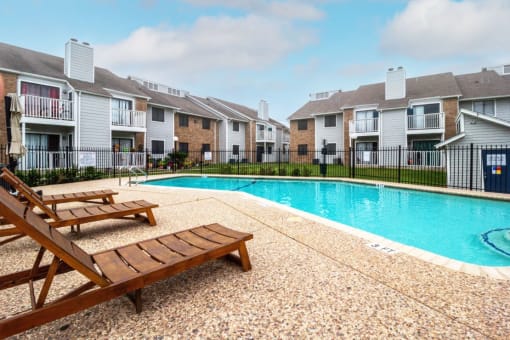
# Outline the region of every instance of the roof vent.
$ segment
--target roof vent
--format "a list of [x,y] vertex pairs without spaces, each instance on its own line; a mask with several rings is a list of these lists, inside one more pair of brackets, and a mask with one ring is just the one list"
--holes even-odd
[[91,45],[87,42],[83,42],[83,45],[89,46]]
[[390,72],[394,71],[394,68],[390,68],[389,67],[388,72]]

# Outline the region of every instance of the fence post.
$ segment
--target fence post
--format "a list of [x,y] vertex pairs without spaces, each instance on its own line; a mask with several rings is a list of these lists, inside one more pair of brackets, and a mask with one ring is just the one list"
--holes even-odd
[[69,146],[67,145],[65,149],[66,153],[66,173],[68,173],[69,167]]
[[401,183],[401,150],[401,145],[399,145],[398,148],[398,183]]
[[203,158],[204,154],[202,151],[200,154],[200,173],[203,174],[203,164],[204,160]]
[[470,190],[473,190],[473,151],[474,145],[472,142],[470,145],[470,168],[469,166],[470,172],[470,176],[469,180]]
[[113,153],[111,153],[113,157],[112,161],[113,169],[113,176],[115,179],[116,175],[116,150],[117,149],[113,148]]
[[281,160],[281,150],[279,147],[278,152],[278,176],[280,176],[281,172],[280,166]]
[[349,149],[351,153],[351,178],[355,178],[356,177],[355,170],[355,152],[356,154],[355,146],[351,147]]

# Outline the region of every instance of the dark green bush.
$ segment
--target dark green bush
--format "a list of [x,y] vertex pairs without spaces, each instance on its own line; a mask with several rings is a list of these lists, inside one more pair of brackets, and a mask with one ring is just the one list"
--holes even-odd
[[300,176],[300,169],[298,168],[294,168],[291,173],[292,176]]
[[286,168],[280,168],[278,172],[278,175],[281,176],[287,176],[287,172]]

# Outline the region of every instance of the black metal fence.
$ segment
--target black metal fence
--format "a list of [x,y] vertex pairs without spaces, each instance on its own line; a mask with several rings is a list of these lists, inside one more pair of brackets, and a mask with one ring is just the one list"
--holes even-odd
[[[262,152],[262,149],[254,150],[199,151],[179,152],[167,151],[160,153],[152,153],[148,150],[140,151],[117,151],[109,148],[51,149],[39,147],[27,149],[27,153],[20,158],[16,169],[19,176],[31,186],[113,177],[127,176],[132,169],[140,169],[149,174],[177,173],[282,176],[307,177],[313,176],[332,177],[343,177],[475,190],[503,192],[509,192],[510,181],[507,163],[510,159],[509,146],[494,146],[467,145],[447,148],[440,150],[414,150],[401,147],[383,148],[376,150],[357,150],[353,148],[346,150],[275,150]],[[8,160],[6,146],[0,146],[0,163],[7,164]]]

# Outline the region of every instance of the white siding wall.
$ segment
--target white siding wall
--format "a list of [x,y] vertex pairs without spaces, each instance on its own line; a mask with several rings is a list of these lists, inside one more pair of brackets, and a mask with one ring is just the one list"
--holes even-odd
[[387,147],[397,147],[400,145],[405,148],[406,144],[406,110],[393,110],[391,111],[385,111],[380,114],[380,124],[381,138],[380,147],[384,148]]
[[506,99],[497,100],[496,103],[496,117],[507,121],[510,121],[510,98],[504,98]]
[[239,125],[239,131],[233,131],[232,122],[233,121],[229,121],[228,131],[229,133],[229,144],[226,148],[227,150],[231,150],[232,149],[232,145],[239,145],[240,150],[245,150],[246,148],[245,138],[246,132],[246,124],[240,122]]
[[66,43],[65,56],[65,74],[70,78],[76,79],[84,81],[94,83],[94,75],[93,48],[79,43],[77,42],[69,41]]
[[150,106],[148,110],[147,119],[147,143],[146,147],[150,149],[152,140],[164,140],[164,151],[170,151],[174,146],[173,138],[174,134],[174,114],[173,110],[169,109],[164,109],[164,122],[154,121],[152,119],[152,107]]
[[79,124],[80,132],[80,145],[88,147],[111,147],[110,109],[110,103],[109,98],[102,97],[85,94],[81,94],[80,111],[80,120]]
[[[451,144],[452,148],[463,146],[463,150],[450,150],[448,153],[448,160],[447,164],[448,168],[448,185],[457,187],[460,186],[468,186],[470,178],[469,169],[467,169],[470,156],[468,146],[472,143],[476,145],[510,145],[510,129],[499,125],[477,119],[470,117],[464,116],[465,120],[464,129],[466,136],[457,142]],[[478,151],[473,154],[473,188],[479,189],[483,189],[483,180],[481,158],[481,153]],[[455,162],[454,159],[464,159],[466,163]]]
[[[225,150],[227,141],[226,139],[228,131],[227,132],[228,128],[229,125],[227,120],[220,120],[222,121],[218,121],[218,134],[219,141],[218,150]],[[211,150],[214,151],[218,151],[216,150]]]
[[[314,157],[322,160],[322,156],[320,150],[323,146],[323,140],[325,139],[327,144],[334,143],[336,144],[336,150],[343,150],[344,144],[343,117],[341,114],[336,114],[336,127],[325,127],[325,120],[324,116],[319,116],[315,117],[315,144],[318,150],[313,151],[318,151]],[[326,163],[332,164],[336,158],[343,158],[341,153],[334,155],[326,155]]]

